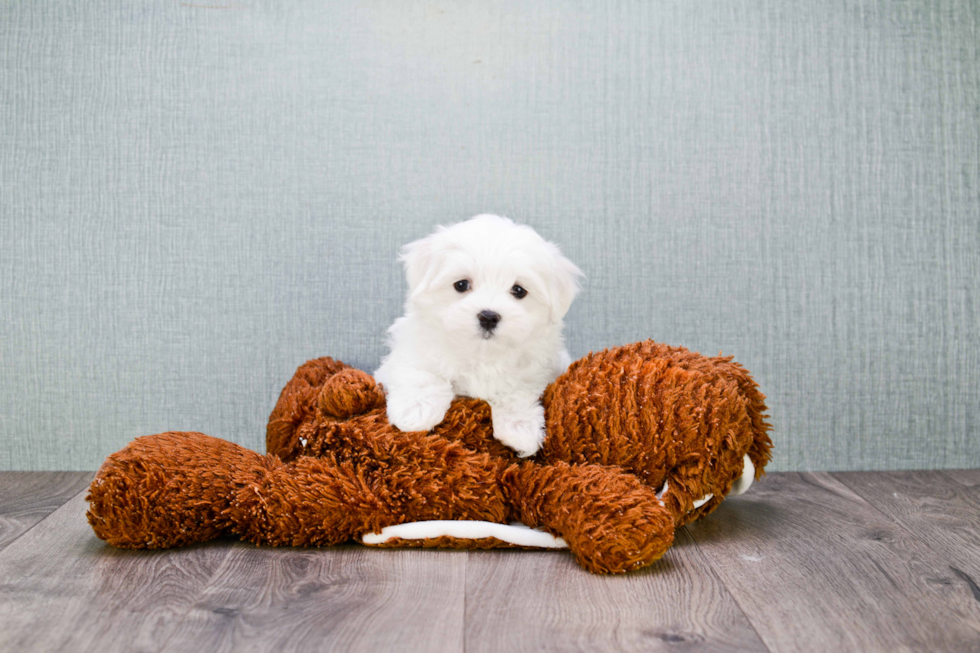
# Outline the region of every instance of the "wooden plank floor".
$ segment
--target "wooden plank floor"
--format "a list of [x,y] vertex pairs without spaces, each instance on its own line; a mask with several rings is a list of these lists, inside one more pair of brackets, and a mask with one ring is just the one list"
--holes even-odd
[[171,551],[140,552],[115,550],[96,539],[85,521],[85,488],[92,474],[0,472],[0,651],[463,651],[980,651],[980,470],[957,471],[770,475],[743,496],[729,500],[711,516],[678,532],[675,546],[654,567],[618,578],[589,575],[562,552],[382,550],[353,545],[326,549],[263,549],[228,540]]

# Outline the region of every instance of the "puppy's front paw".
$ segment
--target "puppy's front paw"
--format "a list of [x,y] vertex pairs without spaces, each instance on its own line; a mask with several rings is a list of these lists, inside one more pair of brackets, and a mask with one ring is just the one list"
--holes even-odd
[[452,400],[453,396],[451,392],[447,393],[437,391],[425,393],[421,392],[392,392],[387,395],[387,415],[390,423],[402,431],[429,431],[443,420]]
[[545,437],[545,428],[544,411],[542,406],[538,405],[525,412],[504,412],[492,407],[493,434],[496,439],[512,449],[522,458],[532,456],[540,449]]

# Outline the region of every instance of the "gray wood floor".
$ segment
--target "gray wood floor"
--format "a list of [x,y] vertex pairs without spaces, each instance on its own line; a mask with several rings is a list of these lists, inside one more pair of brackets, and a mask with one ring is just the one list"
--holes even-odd
[[179,550],[152,552],[117,551],[95,538],[84,518],[88,473],[0,473],[0,651],[448,651],[601,650],[728,651],[980,651],[980,470],[971,471],[769,475],[744,496],[729,500],[709,518],[680,531],[672,550],[653,568],[621,577],[598,577],[582,571],[562,552],[377,550],[354,546],[325,549],[261,549],[234,541],[220,541]]

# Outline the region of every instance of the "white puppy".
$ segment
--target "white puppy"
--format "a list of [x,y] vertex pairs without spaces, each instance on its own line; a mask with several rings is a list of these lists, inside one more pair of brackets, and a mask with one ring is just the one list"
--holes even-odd
[[388,330],[390,351],[374,375],[387,392],[387,414],[391,423],[403,431],[427,431],[442,421],[455,394],[485,399],[491,407],[494,437],[524,457],[536,454],[544,439],[544,411],[539,399],[548,384],[566,369],[571,360],[563,345],[562,320],[578,291],[581,271],[561,254],[557,246],[541,238],[532,228],[495,215],[480,215],[464,222],[438,228],[432,235],[404,246],[400,259],[404,263],[409,289],[405,315]]

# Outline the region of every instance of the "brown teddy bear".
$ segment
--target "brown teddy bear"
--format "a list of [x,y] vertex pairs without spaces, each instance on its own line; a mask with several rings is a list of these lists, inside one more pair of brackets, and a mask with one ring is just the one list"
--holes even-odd
[[[90,487],[88,518],[97,535],[116,547],[169,548],[231,534],[264,545],[328,545],[354,540],[381,546],[525,547],[567,546],[581,565],[592,572],[617,573],[649,565],[670,547],[676,527],[712,512],[730,491],[742,489],[762,474],[771,452],[764,398],[746,370],[729,358],[709,357],[648,341],[591,354],[576,362],[545,391],[547,436],[541,451],[532,459],[521,459],[493,438],[489,405],[473,398],[456,398],[442,423],[429,432],[404,433],[387,423],[383,390],[369,375],[326,357],[302,365],[283,391],[267,425],[267,456],[203,434],[173,432],[139,438],[106,460]],[[506,528],[513,521],[525,527]]]

